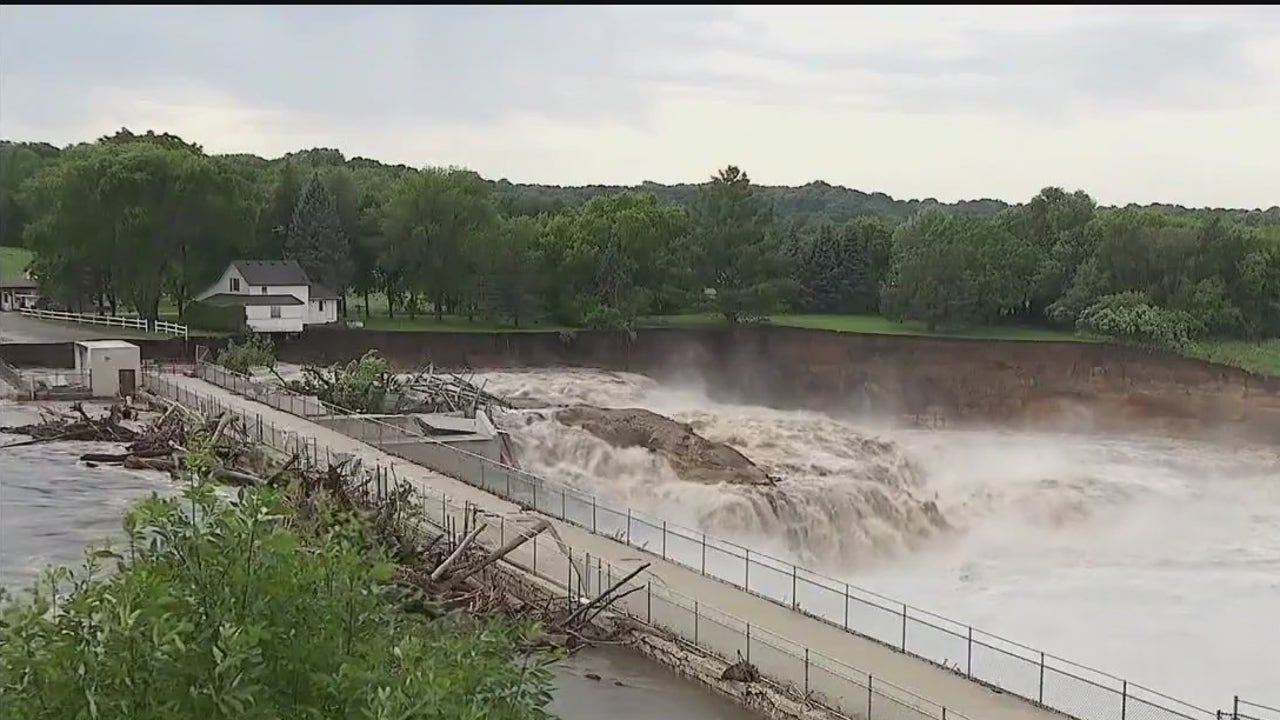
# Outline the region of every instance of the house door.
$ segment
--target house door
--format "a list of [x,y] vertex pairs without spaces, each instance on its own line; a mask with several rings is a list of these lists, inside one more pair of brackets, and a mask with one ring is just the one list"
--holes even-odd
[[134,395],[136,388],[136,372],[132,369],[122,369],[118,371],[119,389],[119,395],[126,397]]

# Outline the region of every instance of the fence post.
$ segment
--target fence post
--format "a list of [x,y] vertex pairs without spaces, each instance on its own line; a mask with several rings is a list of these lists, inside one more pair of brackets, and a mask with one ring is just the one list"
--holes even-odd
[[511,487],[511,475],[509,471],[504,471],[506,478],[506,498],[510,500],[512,496]]
[[903,602],[903,613],[902,636],[902,649],[905,653],[906,647],[907,623],[907,613],[908,609],[906,604]]
[[968,626],[967,653],[967,662],[966,675],[972,678],[972,666],[973,634],[973,630],[972,626]]
[[694,603],[694,625],[695,637],[694,639],[695,645],[699,644],[699,602],[695,598]]
[[536,512],[538,508],[537,501],[537,482],[531,483],[532,489],[532,509]]
[[810,652],[808,647],[805,648],[804,663],[804,690],[806,699],[809,693],[809,656]]
[[651,598],[651,581],[646,582],[646,615],[648,624],[652,625]]
[[1038,702],[1043,703],[1044,681],[1045,669],[1045,655],[1043,651],[1040,654],[1039,681]]
[[749,548],[744,548],[745,569],[744,578],[744,590],[750,592],[749,576],[750,564],[750,559],[749,557],[750,553]]
[[797,584],[797,574],[798,572],[797,567],[793,562],[792,566],[793,570],[792,575],[792,602],[793,610],[798,609]]
[[532,556],[534,573],[537,574],[537,535],[533,535],[533,543]]
[[597,499],[595,495],[592,495],[592,533],[597,532]]
[[873,679],[872,675],[868,672],[867,693],[867,716],[868,720],[872,719],[872,695],[873,691],[872,689]]
[[748,663],[750,662],[751,636],[751,627],[749,621],[746,625],[746,651],[745,658]]
[[1233,720],[1239,720],[1239,711],[1240,699],[1238,695],[1234,695],[1233,698],[1233,707],[1232,716]]
[[567,493],[565,488],[562,488],[562,507],[561,520],[567,520]]
[[847,631],[849,626],[848,620],[849,616],[849,587],[848,583],[845,583],[844,594],[844,620],[843,625],[845,630]]
[[706,572],[706,533],[704,532],[702,536],[701,551],[701,574],[705,576]]
[[631,522],[632,512],[630,508],[628,508],[627,513],[626,540],[626,544],[629,545],[631,544]]
[[1127,680],[1122,680],[1122,697],[1121,720],[1125,720],[1127,713]]
[[665,560],[667,556],[667,521],[664,520],[662,524],[662,550],[661,557]]

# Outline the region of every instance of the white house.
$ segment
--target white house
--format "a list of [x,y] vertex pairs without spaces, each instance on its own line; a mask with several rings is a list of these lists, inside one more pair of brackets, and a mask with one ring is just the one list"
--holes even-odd
[[8,279],[0,279],[0,311],[14,311],[29,308],[34,308],[39,298],[37,283],[27,276]]
[[218,281],[193,299],[217,305],[234,305],[243,307],[247,326],[257,332],[290,333],[301,332],[305,326],[337,322],[339,297],[336,293],[310,280],[306,273],[296,261],[257,261],[240,260],[231,262]]

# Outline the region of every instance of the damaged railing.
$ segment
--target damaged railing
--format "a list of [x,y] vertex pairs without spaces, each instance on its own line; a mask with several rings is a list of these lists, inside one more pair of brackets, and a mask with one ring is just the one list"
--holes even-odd
[[[599,503],[598,497],[445,444],[434,438],[368,418],[351,426],[350,436],[524,506],[641,549],[854,634],[946,668],[969,679],[1007,692],[1081,720],[1217,720],[1220,714],[1103,672],[1059,657],[747,548],[628,509],[619,511]],[[268,386],[210,363],[197,364],[197,375],[211,383],[300,417],[357,414],[275,386]],[[407,457],[406,440],[414,440],[413,457]]]

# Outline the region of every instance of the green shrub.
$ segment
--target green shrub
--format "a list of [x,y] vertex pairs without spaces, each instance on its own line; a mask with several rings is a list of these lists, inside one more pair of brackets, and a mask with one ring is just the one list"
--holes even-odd
[[247,328],[244,307],[232,305],[229,306],[216,305],[205,302],[192,302],[185,307],[181,316],[182,322],[191,327],[207,330],[236,333],[244,332]]
[[[208,486],[192,484],[181,499],[152,497],[129,510],[124,524],[130,541],[122,555],[103,550],[88,552],[84,569],[74,574],[64,568],[48,572],[28,599],[4,599],[0,629],[0,701],[5,717],[26,720],[97,718],[109,720],[276,720],[280,718],[401,718],[522,720],[544,718],[550,680],[545,657],[527,658],[519,651],[535,633],[532,627],[405,612],[391,581],[395,570],[359,520],[324,503],[305,521],[293,515],[282,491],[266,488],[243,491],[237,501],[220,501]],[[113,572],[104,572],[103,562],[114,562]]]
[[1185,311],[1164,308],[1150,303],[1143,293],[1130,291],[1102,296],[1081,313],[1077,323],[1078,329],[1118,342],[1161,349],[1180,350],[1186,348],[1194,338],[1203,332],[1204,326]]
[[251,335],[238,342],[233,339],[219,353],[216,362],[231,371],[247,375],[254,367],[274,368],[276,363],[273,344],[268,337],[261,335]]

